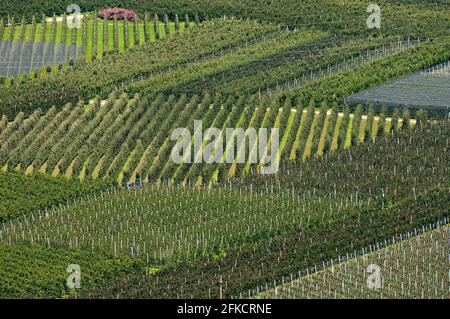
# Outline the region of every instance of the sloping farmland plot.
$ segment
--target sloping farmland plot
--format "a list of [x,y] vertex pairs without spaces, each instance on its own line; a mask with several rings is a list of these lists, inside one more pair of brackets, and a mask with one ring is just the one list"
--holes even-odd
[[[321,271],[307,275],[292,281],[287,279],[285,284],[263,292],[256,297],[264,298],[301,299],[306,298],[327,299],[370,298],[443,299],[448,299],[447,281],[448,255],[446,251],[450,228],[448,224],[433,230],[423,233],[423,229],[416,229],[404,236],[408,239],[382,248],[353,259],[339,263],[332,264],[327,268]],[[375,282],[372,269],[377,269],[379,276],[379,281]],[[408,238],[418,232],[420,235]]]
[[430,110],[447,110],[450,106],[450,61],[429,69],[418,72],[412,75],[388,82],[377,87],[359,92],[350,96],[349,99],[352,103],[362,102],[392,105],[402,105],[414,108],[426,107]]
[[16,41],[0,41],[0,77],[8,78],[9,77],[16,77],[23,73],[27,74],[32,70],[37,71],[47,66],[56,65],[62,65],[84,56],[85,52],[84,48],[75,44],[68,44],[48,42]]

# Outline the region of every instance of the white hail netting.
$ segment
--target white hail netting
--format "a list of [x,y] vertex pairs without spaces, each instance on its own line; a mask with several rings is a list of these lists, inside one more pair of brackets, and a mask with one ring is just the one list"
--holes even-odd
[[414,107],[450,108],[450,60],[443,63],[426,69],[405,77],[400,78],[374,88],[362,91],[349,97],[350,102],[378,103],[377,104],[383,103],[391,105],[402,105]]
[[8,78],[15,77],[33,70],[38,70],[48,66],[65,64],[72,60],[75,60],[84,56],[84,48],[75,44],[68,45],[61,43],[43,42],[21,41],[0,41],[0,77]]

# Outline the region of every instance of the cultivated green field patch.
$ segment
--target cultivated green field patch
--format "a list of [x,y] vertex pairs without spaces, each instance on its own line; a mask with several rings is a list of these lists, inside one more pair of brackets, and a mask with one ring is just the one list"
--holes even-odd
[[[429,299],[448,299],[448,271],[446,270],[448,262],[448,255],[447,251],[449,229],[447,225],[375,251],[348,261],[338,263],[318,272],[284,284],[259,294],[256,298],[304,299],[332,299],[365,298],[374,299],[384,298]],[[369,279],[374,278],[368,271],[370,264],[372,268],[379,267],[379,282]],[[373,288],[369,287],[368,281],[373,282]]]
[[27,245],[20,245],[0,243],[0,275],[2,279],[0,283],[0,298],[76,298],[80,292],[76,289],[67,288],[67,280],[71,272],[66,271],[70,264],[79,266],[81,279],[81,291],[85,291],[112,281],[126,274],[135,273],[144,273],[144,264],[138,260],[133,260],[126,258],[116,258],[96,252],[49,248],[35,244]]
[[69,181],[63,178],[52,178],[41,175],[27,176],[20,173],[16,173],[10,172],[6,173],[0,172],[0,196],[1,200],[0,213],[0,223],[12,218],[54,206],[74,199],[99,190],[108,186],[100,182],[89,182],[83,183],[73,180]]

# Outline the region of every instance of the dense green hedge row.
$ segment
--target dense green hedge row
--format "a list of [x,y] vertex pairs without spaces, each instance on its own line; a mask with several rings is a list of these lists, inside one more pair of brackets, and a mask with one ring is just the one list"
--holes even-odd
[[26,176],[20,173],[6,173],[0,172],[0,196],[1,200],[0,211],[0,222],[3,222],[11,218],[34,211],[69,201],[73,199],[105,188],[107,184],[100,182],[90,182],[82,183],[75,181],[71,181],[61,178],[53,178],[40,175],[30,176]]
[[79,265],[81,278],[81,290],[87,291],[96,286],[102,286],[118,277],[127,274],[144,272],[144,263],[136,259],[132,260],[128,258],[116,258],[96,252],[73,250],[66,250],[54,248],[49,248],[37,245],[11,245],[4,243],[0,243],[0,295],[0,299],[5,298],[73,298],[78,297],[78,292],[67,288],[66,281],[70,274],[67,270],[69,265]]

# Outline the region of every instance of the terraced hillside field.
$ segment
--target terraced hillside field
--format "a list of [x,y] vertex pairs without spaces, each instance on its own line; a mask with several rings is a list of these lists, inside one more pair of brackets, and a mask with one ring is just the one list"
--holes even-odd
[[[32,244],[50,249],[86,252],[145,261],[148,268],[141,265],[133,274],[129,273],[113,282],[85,285],[81,292],[84,296],[124,298],[197,297],[205,298],[217,296],[218,291],[214,288],[221,276],[227,288],[225,292],[228,297],[247,295],[246,287],[260,287],[279,279],[285,274],[306,267],[312,267],[321,261],[349,251],[358,250],[374,243],[448,216],[448,192],[444,189],[428,192],[380,210],[380,205],[366,201],[361,214],[361,204],[349,202],[343,205],[333,199],[305,198],[290,193],[276,194],[246,190],[218,189],[205,192],[180,188],[152,186],[137,190],[117,190],[88,197],[63,207],[23,217],[5,225],[0,231],[0,240],[13,250],[15,245]],[[298,246],[299,241],[311,244]],[[177,284],[180,289],[170,289]],[[183,207],[196,207],[188,210]]]
[[102,190],[111,186],[107,183],[95,182],[96,183],[89,182],[81,183],[67,180],[63,178],[53,178],[39,174],[32,177],[27,177],[20,173],[6,173],[0,172],[0,196],[2,200],[2,205],[0,209],[0,222],[4,222],[22,215],[28,213],[67,202],[84,195]]
[[[421,229],[408,233],[406,240],[399,242],[350,260],[338,263],[316,273],[304,276],[299,279],[260,293],[257,298],[278,298],[282,299],[311,298],[315,299],[330,298],[404,298],[408,299],[417,298],[448,299],[448,273],[445,269],[448,262],[448,253],[447,249],[449,233],[448,224],[419,235]],[[367,283],[373,270],[369,268],[371,264],[374,269],[377,265],[380,270],[380,285],[372,290]]]
[[[338,175],[320,172],[314,167],[317,160],[308,159],[299,171],[307,182],[309,176],[315,176],[314,191],[303,191],[299,183],[278,188],[282,176],[292,176],[292,172],[270,177],[263,183],[227,184],[209,189],[163,184],[146,186],[129,190],[116,188],[82,197],[54,208],[24,215],[2,225],[0,232],[0,241],[8,245],[34,244],[52,249],[67,249],[71,251],[96,252],[110,256],[143,260],[145,264],[111,283],[85,286],[80,293],[93,297],[174,297],[215,297],[219,292],[214,288],[220,277],[224,279],[226,296],[247,296],[247,287],[257,288],[270,284],[291,273],[369,246],[396,236],[449,217],[448,167],[438,155],[448,140],[448,123],[440,123],[429,127],[421,124],[410,131],[401,132],[396,136],[386,136],[382,145],[383,157],[375,144],[359,145],[347,150],[338,151],[329,157],[335,162],[328,163]],[[397,156],[397,161],[391,160],[392,156]],[[423,157],[424,151],[431,156]],[[180,289],[171,289],[176,284]],[[296,177],[294,181],[305,181]],[[344,157],[353,156],[353,160]]]
[[[223,151],[224,156],[203,167],[187,160],[178,165],[172,159],[171,152],[177,141],[171,138],[171,132],[178,127],[186,127],[194,133],[194,120],[201,120],[203,128],[216,127],[225,135],[226,128],[256,129],[268,128],[270,135],[273,127],[279,129],[280,143],[276,162],[303,160],[309,157],[316,157],[355,145],[376,142],[377,138],[400,131],[403,126],[414,126],[416,120],[401,117],[398,108],[393,117],[388,117],[385,109],[378,112],[371,106],[365,113],[361,105],[351,114],[348,106],[323,104],[317,110],[313,102],[308,107],[294,106],[287,101],[280,109],[270,99],[229,97],[224,101],[219,94],[213,97],[209,95],[188,97],[184,95],[180,97],[159,95],[155,98],[135,96],[131,99],[125,94],[117,98],[113,95],[102,104],[98,99],[87,106],[80,104],[74,107],[68,104],[62,111],[52,107],[48,112],[36,111],[28,119],[20,112],[12,122],[4,118],[3,129],[0,133],[2,144],[0,151],[0,162],[4,170],[15,170],[30,174],[37,172],[76,178],[110,179],[120,184],[137,180],[154,181],[174,181],[197,184],[207,184],[231,177],[244,176],[261,168],[263,158],[259,156],[259,163],[250,163],[251,154],[257,153],[256,147],[252,146],[251,153],[244,157],[246,162],[239,161],[238,152],[244,145],[239,146],[236,140],[213,144],[215,148]],[[232,150],[234,162],[226,162],[226,154]],[[193,159],[203,155],[201,148],[198,154],[192,154]],[[202,148],[207,147],[208,141],[203,138]],[[188,146],[193,149],[193,141]]]
[[[36,79],[22,79],[0,91],[1,108],[4,114],[14,115],[21,111],[30,114],[35,108],[47,109],[52,106],[61,106],[69,102],[76,104],[82,98],[86,103],[97,95],[105,100],[111,92],[119,90],[132,94],[155,94],[162,92],[169,94],[202,94],[205,89],[238,96],[244,94],[278,94],[280,90],[305,104],[311,99],[305,93],[321,102],[323,95],[335,100],[343,98],[361,89],[374,86],[388,80],[428,66],[449,58],[448,42],[442,39],[405,39],[400,41],[396,38],[370,39],[335,38],[331,34],[315,29],[305,28],[287,31],[274,24],[224,18],[205,22],[201,26],[170,39],[163,39],[151,45],[134,49],[124,54],[108,56],[101,60],[78,64],[58,72],[41,76]],[[323,90],[336,88],[333,93]]]
[[87,15],[54,17],[53,18],[43,17],[41,22],[37,23],[35,16],[28,25],[23,18],[18,22],[13,17],[6,22],[0,19],[0,53],[1,61],[0,76],[5,78],[14,77],[31,72],[35,73],[48,66],[56,70],[55,65],[68,63],[78,59],[84,59],[88,61],[95,59],[102,59],[105,54],[113,52],[123,52],[128,49],[153,43],[158,39],[176,35],[188,29],[195,27],[195,22],[190,22],[189,15],[183,16],[184,21],[180,21],[177,14],[174,21],[169,21],[167,15],[162,16],[145,14],[142,19],[131,21],[126,19],[118,21],[103,20],[92,14]]
[[450,87],[450,61],[446,62],[405,77],[401,78],[371,89],[360,92],[349,97],[349,101],[357,103],[380,103],[399,105],[407,105],[411,107],[420,107],[427,106],[430,108],[439,108],[448,110],[450,106],[450,91],[446,89]]
[[[186,299],[232,299],[236,307],[260,302],[274,306],[271,311],[279,315],[278,301],[257,299],[313,299],[380,298],[448,299],[448,226],[450,217],[449,160],[450,130],[447,71],[450,57],[448,0],[381,0],[375,5],[369,1],[337,0],[153,0],[80,0],[80,28],[72,28],[64,0],[22,1],[0,1],[0,127],[0,298],[107,299],[146,299],[141,305],[170,314],[209,309],[210,300],[194,301]],[[106,12],[116,17],[108,20],[97,18]],[[314,305],[314,314],[325,308]],[[163,299],[180,299],[167,304]]]
[[[300,218],[300,224],[291,224],[286,228],[278,227],[281,233],[266,238],[266,232],[258,232],[265,223],[259,218],[254,228],[250,225],[247,234],[253,235],[248,242],[240,242],[239,246],[227,248],[225,235],[221,246],[222,237],[204,232],[204,237],[199,235],[199,242],[210,242],[215,240],[217,247],[210,255],[190,263],[180,258],[178,265],[166,266],[160,265],[152,276],[133,274],[109,284],[88,291],[90,295],[99,298],[219,298],[222,281],[222,294],[227,298],[237,298],[250,297],[260,289],[281,281],[282,277],[301,269],[312,267],[323,260],[328,260],[349,251],[358,250],[377,242],[395,236],[396,232],[402,233],[415,228],[414,224],[420,225],[440,216],[432,214],[432,211],[441,211],[441,216],[448,215],[448,210],[444,213],[448,199],[444,199],[446,193],[432,192],[408,201],[403,201],[401,206],[395,205],[381,212],[376,208],[362,211],[358,207],[344,209],[339,214],[335,209],[331,216],[322,211],[322,216]],[[281,222],[285,220],[292,220],[294,216],[282,218],[279,214],[267,222]],[[245,206],[240,211],[244,215],[251,210]],[[432,204],[425,209],[424,203]],[[178,242],[182,241],[185,237],[179,237]]]
[[69,102],[76,103],[81,99],[87,103],[97,95],[107,99],[109,94],[133,83],[138,79],[142,79],[193,63],[217,56],[257,39],[261,41],[266,34],[279,32],[278,26],[271,24],[259,24],[254,21],[224,20],[222,19],[204,23],[198,28],[193,28],[192,32],[184,32],[177,37],[164,39],[143,47],[130,50],[125,54],[118,54],[106,55],[101,61],[97,60],[86,63],[80,63],[56,73],[46,74],[35,79],[26,78],[0,90],[2,114],[12,114],[21,111],[28,113],[39,107],[44,110],[54,106],[60,107]]
[[[449,11],[449,4],[447,0],[407,0],[403,1],[393,0],[380,0],[376,2],[382,9],[383,28],[374,30],[367,29],[366,21],[368,16],[367,7],[374,1],[364,0],[360,1],[346,0],[304,0],[300,2],[296,0],[274,0],[270,1],[248,0],[233,1],[227,0],[217,0],[206,2],[202,0],[157,0],[150,2],[137,2],[133,0],[120,1],[121,6],[134,9],[140,12],[154,12],[174,14],[178,13],[199,14],[201,18],[218,18],[224,15],[255,19],[274,22],[278,24],[301,27],[315,26],[327,31],[331,31],[340,35],[344,34],[357,35],[365,35],[438,36],[448,35],[449,23],[448,19]],[[0,16],[6,17],[10,15],[17,17],[24,15],[29,19],[33,15],[45,14],[50,16],[54,13],[61,14],[66,12],[67,3],[59,0],[31,0],[26,3],[15,3],[5,2],[0,5]],[[117,4],[108,0],[78,0],[77,3],[81,8],[83,12],[93,11],[106,6]]]
[[55,298],[64,299],[77,297],[77,291],[67,289],[66,283],[68,266],[75,260],[83,270],[83,284],[93,286],[106,283],[119,276],[139,271],[143,266],[142,261],[125,258],[115,258],[103,254],[61,249],[50,249],[37,245],[15,245],[0,243],[0,273],[2,280],[0,287],[0,298]]

